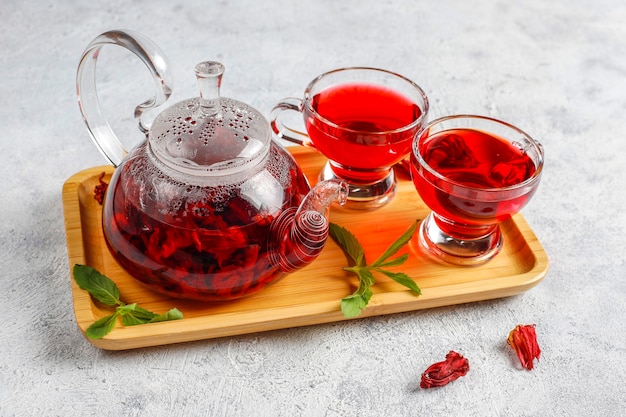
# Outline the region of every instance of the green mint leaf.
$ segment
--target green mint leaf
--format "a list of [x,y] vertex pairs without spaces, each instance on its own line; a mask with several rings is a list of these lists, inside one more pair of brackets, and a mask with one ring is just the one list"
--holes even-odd
[[120,300],[120,293],[118,288],[113,281],[96,270],[88,266],[76,264],[73,269],[73,276],[78,286],[82,289],[90,293],[94,298],[103,303],[110,306],[119,305],[123,304]]
[[355,292],[351,295],[342,299],[341,302],[341,310],[344,316],[348,318],[356,317],[360,315],[361,311],[365,309],[371,298],[373,293],[370,287],[375,283],[374,277],[370,270],[366,268],[359,268],[357,267],[355,271],[359,278],[359,286]]
[[361,311],[361,300],[360,296],[354,295],[346,297],[341,300],[341,310],[343,315],[347,318],[353,318],[359,316]]
[[162,322],[165,321],[178,320],[183,319],[183,313],[179,310],[177,308],[173,308],[168,311],[168,312],[158,315],[157,315],[150,320],[150,323]]
[[371,266],[380,266],[383,262],[396,253],[410,241],[418,225],[418,220],[412,224],[410,228],[394,242],[390,246]]
[[357,274],[359,278],[360,282],[360,286],[357,292],[362,292],[361,288],[366,288],[371,286],[375,284],[375,279],[372,273],[369,269],[365,268],[362,267],[357,270]]
[[151,323],[163,322],[166,321],[182,319],[184,315],[178,309],[174,308],[163,314],[157,314],[136,305],[136,303],[118,307],[117,311],[121,314],[123,325],[130,326]]
[[146,309],[139,306],[135,303],[133,305],[135,306],[129,313],[141,319],[150,320],[156,316],[156,314]]
[[148,323],[157,315],[141,307],[136,305],[138,304],[134,303],[126,305],[117,307],[117,311],[121,314],[122,322],[125,326],[130,326]]
[[379,272],[383,274],[392,279],[398,283],[410,289],[415,293],[419,295],[421,294],[421,290],[419,287],[411,277],[404,273],[396,273],[389,271],[379,269],[375,269]]
[[355,266],[347,266],[342,269],[357,274],[359,281],[359,286],[353,294],[342,299],[340,304],[343,315],[348,318],[357,317],[367,306],[373,294],[371,288],[376,282],[372,271],[376,271],[385,275],[419,295],[421,294],[421,290],[412,278],[404,273],[392,272],[382,268],[399,266],[407,261],[409,254],[403,254],[395,258],[389,259],[394,255],[410,241],[416,231],[419,219],[413,225],[394,242],[390,246],[373,264],[367,266],[363,247],[354,235],[346,229],[333,223],[330,224],[330,235],[339,245],[342,249],[354,262]]
[[329,228],[329,234],[343,250],[354,262],[358,266],[365,266],[365,253],[363,247],[354,235],[346,229],[334,223],[330,223]]
[[408,254],[404,254],[396,258],[394,258],[390,260],[376,265],[376,268],[389,267],[398,266],[404,263],[408,259],[409,255]]
[[115,312],[111,315],[102,318],[93,323],[86,331],[86,335],[90,338],[98,339],[103,337],[112,331],[116,324],[118,316],[122,318],[122,322],[125,326],[129,326],[173,320],[183,319],[183,314],[178,309],[174,308],[163,314],[157,314],[138,306],[137,303],[126,304],[120,300],[120,293],[118,288],[113,281],[93,268],[83,265],[75,264],[73,270],[73,276],[78,286],[82,289],[89,292],[94,298],[103,303],[110,306],[116,306]]
[[366,288],[368,289],[363,293],[362,298],[364,304],[362,305],[362,309],[365,309],[370,300],[373,295],[373,293],[371,289],[370,288]]
[[94,339],[98,339],[102,338],[112,331],[116,324],[119,314],[117,311],[111,315],[102,318],[96,321],[91,325],[90,325],[86,331],[87,337]]
[[341,310],[344,317],[351,318],[357,317],[360,315],[361,311],[365,309],[371,298],[373,294],[369,287],[364,289],[362,294],[355,293],[349,296],[345,297],[341,300]]

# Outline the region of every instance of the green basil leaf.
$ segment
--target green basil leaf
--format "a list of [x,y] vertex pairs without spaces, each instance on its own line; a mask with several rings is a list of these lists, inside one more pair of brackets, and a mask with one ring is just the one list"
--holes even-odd
[[412,224],[410,228],[394,242],[390,246],[375,262],[371,265],[372,267],[379,266],[387,259],[392,256],[396,253],[410,241],[417,227],[418,221],[417,221]]
[[329,233],[331,236],[349,257],[354,261],[357,266],[365,266],[365,254],[362,246],[355,236],[348,230],[334,223],[330,223],[329,228]]
[[96,321],[91,325],[90,325],[86,331],[87,337],[94,339],[98,339],[102,338],[112,331],[116,324],[119,313],[115,311],[112,315],[104,317]]
[[104,304],[112,306],[122,304],[120,300],[120,293],[118,288],[113,281],[96,270],[88,266],[76,264],[73,269],[73,276],[78,286],[82,289],[88,292],[96,299]]
[[150,320],[150,323],[162,322],[165,321],[178,320],[183,319],[183,313],[179,310],[176,308],[172,308],[167,312],[162,314],[156,315]]
[[390,271],[375,269],[379,272],[383,274],[392,279],[398,283],[410,289],[415,293],[419,295],[421,294],[421,290],[419,287],[411,277],[404,273],[395,273]]

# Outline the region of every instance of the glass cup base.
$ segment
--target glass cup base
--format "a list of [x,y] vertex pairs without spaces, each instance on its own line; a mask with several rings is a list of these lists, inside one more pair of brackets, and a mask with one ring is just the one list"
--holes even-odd
[[349,193],[345,204],[342,208],[361,210],[371,210],[379,208],[390,202],[396,194],[397,183],[393,169],[390,170],[389,175],[378,181],[370,183],[356,183],[348,179],[337,176],[328,161],[319,176],[319,180],[339,179],[347,182],[349,187]]
[[499,226],[494,226],[487,234],[469,239],[462,239],[451,236],[440,229],[435,221],[434,214],[430,213],[422,222],[419,228],[418,238],[420,246],[424,251],[434,259],[455,265],[470,266],[475,266],[483,264],[490,260],[500,252],[503,243]]

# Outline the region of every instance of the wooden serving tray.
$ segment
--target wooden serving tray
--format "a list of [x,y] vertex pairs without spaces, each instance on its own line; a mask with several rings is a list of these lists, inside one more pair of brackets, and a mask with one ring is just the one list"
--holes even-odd
[[[342,270],[348,259],[330,237],[321,255],[313,263],[254,295],[243,299],[225,302],[205,303],[168,298],[147,289],[132,278],[113,259],[106,246],[101,227],[101,206],[94,200],[94,189],[102,172],[106,173],[104,180],[109,182],[113,167],[103,166],[83,170],[67,180],[63,188],[63,198],[70,273],[75,264],[86,264],[98,270],[116,282],[121,292],[121,299],[128,303],[135,303],[159,314],[175,307],[183,312],[184,320],[125,327],[120,323],[105,337],[99,340],[87,339],[101,349],[119,350],[175,343],[346,320],[340,310],[340,299],[355,291],[357,283],[357,277]],[[404,249],[410,253],[408,261],[396,270],[405,272],[413,277],[422,290],[422,296],[416,296],[404,287],[379,274],[372,298],[366,310],[361,313],[360,318],[510,296],[526,291],[541,281],[548,271],[548,259],[542,246],[521,215],[517,215],[502,225],[504,244],[502,252],[487,264],[476,267],[459,267],[441,264],[431,260],[419,251],[415,239]],[[397,169],[398,191],[393,201],[383,208],[372,211],[358,211],[335,208],[331,209],[331,221],[349,229],[364,245],[367,260],[373,261],[417,219],[422,219],[430,212],[419,197],[406,173]],[[99,305],[71,279],[76,321],[83,333],[96,320],[112,312],[108,307]],[[317,153],[301,147],[290,147],[290,151],[296,158],[313,184],[326,159]]]

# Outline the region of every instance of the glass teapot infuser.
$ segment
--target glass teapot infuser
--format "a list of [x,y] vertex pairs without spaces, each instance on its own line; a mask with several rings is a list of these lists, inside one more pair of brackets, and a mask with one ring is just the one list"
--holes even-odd
[[[243,103],[219,95],[224,66],[217,62],[202,62],[195,67],[200,96],[174,104],[159,114],[149,128],[143,117],[144,113],[165,103],[172,93],[167,59],[155,44],[140,34],[129,31],[110,31],[97,36],[85,49],[77,71],[77,91],[80,109],[92,138],[101,151],[116,168],[108,188],[103,207],[103,229],[106,242],[113,256],[127,272],[150,288],[173,297],[203,300],[225,300],[239,298],[255,292],[313,261],[323,249],[328,236],[328,211],[333,202],[344,203],[348,193],[347,184],[336,180],[323,181],[311,189],[306,178],[292,156],[272,139],[269,123],[258,111]],[[147,138],[129,152],[121,144],[102,113],[97,97],[95,77],[96,64],[101,48],[108,44],[121,46],[132,52],[144,62],[155,80],[155,96],[136,107],[135,116]]]

